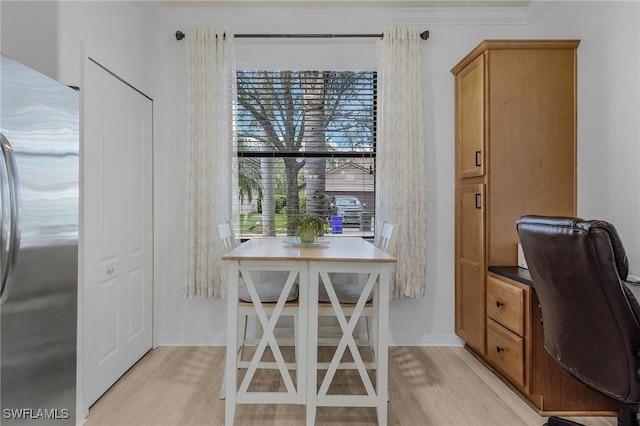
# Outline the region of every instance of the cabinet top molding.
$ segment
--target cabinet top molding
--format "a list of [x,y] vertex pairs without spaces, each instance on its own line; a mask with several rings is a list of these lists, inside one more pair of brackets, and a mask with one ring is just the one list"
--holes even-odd
[[522,40],[516,39],[514,40],[484,40],[470,52],[455,66],[451,70],[452,74],[456,75],[466,67],[470,63],[487,50],[504,50],[515,49],[519,50],[526,49],[536,50],[569,49],[576,49],[581,41],[576,39],[562,40],[551,39],[529,40]]

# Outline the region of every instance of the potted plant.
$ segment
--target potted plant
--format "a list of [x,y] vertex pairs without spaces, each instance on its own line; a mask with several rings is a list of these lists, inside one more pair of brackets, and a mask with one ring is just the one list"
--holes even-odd
[[296,235],[301,243],[312,243],[316,241],[317,237],[324,234],[325,228],[327,226],[327,222],[323,217],[303,215],[289,218],[288,223],[289,228],[295,229]]

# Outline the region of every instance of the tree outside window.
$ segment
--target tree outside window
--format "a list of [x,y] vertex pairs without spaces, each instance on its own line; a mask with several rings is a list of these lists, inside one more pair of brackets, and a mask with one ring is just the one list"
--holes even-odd
[[[365,197],[368,217],[373,216],[375,158],[376,110],[376,74],[370,71],[237,71],[237,118],[239,203],[241,207],[240,231],[243,236],[285,234],[287,217],[306,215],[319,216],[327,218],[339,214],[332,202],[335,196]],[[355,170],[361,176],[359,188],[357,178],[349,185],[344,184],[340,174],[353,178]],[[356,230],[362,230],[362,224],[355,223]]]

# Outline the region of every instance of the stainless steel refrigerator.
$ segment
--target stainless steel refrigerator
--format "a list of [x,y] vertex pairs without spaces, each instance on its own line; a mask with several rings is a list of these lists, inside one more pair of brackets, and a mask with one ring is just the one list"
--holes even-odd
[[79,175],[79,97],[78,92],[5,56],[0,55],[0,125],[2,154],[0,160],[0,253],[1,299],[0,312],[0,424],[5,425],[73,425],[76,420],[76,370],[78,259]]

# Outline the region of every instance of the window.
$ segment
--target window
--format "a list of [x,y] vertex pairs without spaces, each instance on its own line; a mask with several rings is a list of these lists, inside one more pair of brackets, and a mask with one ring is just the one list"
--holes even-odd
[[373,236],[375,215],[376,74],[372,71],[237,71],[238,95],[236,117],[238,168],[238,209],[240,213],[240,233],[242,237],[257,235],[287,235],[287,218],[304,214],[325,217],[328,223],[327,232],[337,232],[341,221],[342,233],[351,235]]

